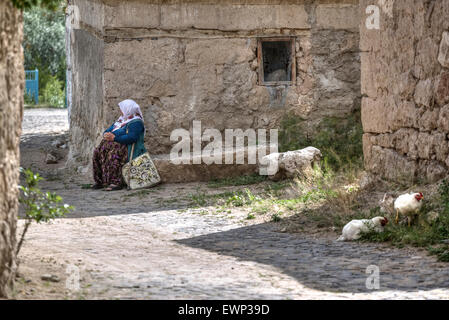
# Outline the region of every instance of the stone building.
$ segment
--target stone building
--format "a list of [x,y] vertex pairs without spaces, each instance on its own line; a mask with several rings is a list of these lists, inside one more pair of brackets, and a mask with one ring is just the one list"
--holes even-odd
[[[366,169],[390,179],[420,180],[435,181],[446,176],[449,166],[449,18],[449,1],[443,0],[424,1],[396,0],[380,1],[380,20],[379,29],[367,29],[363,18],[361,24],[362,78],[362,121],[365,133],[363,138]],[[361,14],[366,17],[365,10],[373,1],[363,0],[360,3]]]
[[0,46],[0,298],[7,297],[10,292],[11,282],[14,278],[15,266],[16,228],[18,207],[18,202],[19,156],[19,139],[21,132],[22,111],[23,105],[24,76],[22,44],[22,13],[13,7],[10,1],[0,1],[0,33],[1,37]]
[[[360,106],[359,9],[357,0],[131,0],[127,1],[109,0],[70,0],[74,14],[68,19],[67,30],[69,58],[70,163],[81,165],[89,164],[93,148],[101,139],[101,134],[119,115],[117,103],[126,98],[135,99],[143,109],[147,129],[146,146],[155,157],[161,170],[165,170],[163,159],[175,142],[170,141],[170,133],[177,128],[191,129],[193,120],[201,121],[202,129],[215,128],[222,131],[226,128],[277,129],[282,118],[290,113],[306,119],[311,131],[325,117],[345,117]],[[201,167],[202,177],[209,178],[217,173],[204,174],[205,167]],[[161,176],[168,177],[172,171],[171,167]]]

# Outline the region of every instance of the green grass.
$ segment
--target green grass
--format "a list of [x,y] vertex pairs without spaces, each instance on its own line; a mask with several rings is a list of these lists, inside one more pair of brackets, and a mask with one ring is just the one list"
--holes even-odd
[[39,109],[43,108],[48,109],[66,109],[63,107],[59,107],[55,106],[45,103],[42,103],[38,104],[25,104],[24,107],[26,109]]
[[283,180],[285,181],[272,182],[266,186],[265,187],[265,192],[273,196],[281,197],[284,193],[284,190],[290,186],[291,186],[292,182],[291,180]]
[[246,218],[247,220],[251,220],[255,219],[255,216],[253,214],[249,213],[248,214]]
[[431,255],[433,255],[437,256],[438,260],[442,262],[449,262],[449,246],[447,245],[446,245],[442,247],[428,247],[428,250]]
[[254,175],[246,175],[221,179],[217,179],[213,180],[208,183],[208,187],[213,188],[217,188],[229,186],[236,186],[251,185],[256,184],[262,182],[266,180],[266,176],[261,176],[257,174],[252,174]]
[[222,193],[214,194],[207,194],[203,192],[198,192],[195,194],[191,194],[189,198],[192,204],[198,207],[203,207],[209,205],[216,205],[226,207],[241,207],[250,204],[260,199],[259,197],[253,194],[250,190],[245,188],[244,190],[228,191]]
[[323,155],[323,162],[334,170],[338,170],[344,167],[352,166],[359,167],[363,166],[363,151],[362,140],[363,130],[361,122],[360,110],[358,109],[343,119],[339,118],[325,117],[316,128],[310,128],[307,121],[298,116],[291,114],[286,115],[281,121],[279,135],[279,146],[280,152],[302,149],[311,146],[319,148]]
[[275,213],[271,215],[271,221],[274,222],[280,222],[282,218],[281,219],[280,213]]
[[[427,203],[421,210],[421,212],[415,224],[410,227],[406,225],[391,223],[387,225],[382,233],[369,232],[363,235],[361,241],[378,242],[389,242],[396,246],[401,247],[408,245],[419,247],[424,247],[428,249],[429,253],[437,256],[438,260],[442,261],[449,262],[449,246],[442,244],[449,239],[449,181],[445,180],[440,184],[438,197],[434,199],[434,203]],[[435,211],[439,213],[438,219],[434,223],[429,223],[426,219],[426,214],[431,211]]]

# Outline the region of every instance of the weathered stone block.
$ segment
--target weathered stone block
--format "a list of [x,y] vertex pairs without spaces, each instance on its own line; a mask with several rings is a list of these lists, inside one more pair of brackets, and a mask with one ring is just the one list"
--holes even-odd
[[390,119],[384,115],[389,113],[393,110],[394,106],[388,106],[380,99],[376,100],[369,98],[362,98],[362,104],[361,115],[364,132],[371,133],[381,133],[388,132],[390,128],[389,123]]
[[[408,101],[404,100],[405,101],[400,101],[398,105],[394,105],[391,109],[387,114],[390,121],[389,126],[391,130],[395,131],[401,128],[418,128],[418,120],[420,117],[420,111],[415,105],[412,101]],[[391,97],[387,100],[391,106],[394,104],[393,97]]]
[[[417,44],[416,54],[415,59],[409,59],[414,57],[413,56],[407,59],[403,58],[399,61],[403,61],[405,63],[412,64],[414,60],[414,76],[420,79],[424,80],[432,77],[437,69],[438,65],[437,61],[438,55],[438,45],[431,36],[421,40]],[[401,54],[407,50],[411,50],[408,48],[413,48],[413,42],[407,47],[398,52]],[[409,37],[410,40],[414,38]]]
[[[259,168],[260,172],[268,173],[270,178],[276,180],[283,178],[291,178],[299,176],[310,176],[312,173],[315,165],[319,165],[322,155],[319,149],[313,147],[309,147],[304,149],[294,151],[290,151],[282,153],[273,153],[262,158],[259,164]],[[273,170],[276,166],[279,170]]]
[[442,106],[449,102],[449,71],[445,70],[441,72],[437,78],[435,88],[435,100],[439,106]]
[[161,25],[160,16],[160,12],[159,5],[144,2],[132,1],[114,1],[106,4],[104,8],[104,24],[105,28],[157,28]]
[[166,29],[186,29],[190,28],[207,29],[214,29],[228,31],[287,28],[298,29],[302,29],[309,28],[308,15],[303,5],[245,5],[231,4],[225,5],[184,3],[186,4],[164,5],[160,6],[161,18],[161,28]]
[[449,132],[449,104],[444,106],[443,106],[440,111],[438,123],[438,127],[441,131],[442,130],[447,133]]
[[423,80],[418,82],[416,86],[414,97],[415,102],[420,106],[430,107],[432,103],[434,89],[433,91],[433,83],[432,79],[426,79],[428,80]]
[[351,5],[339,5],[331,4],[327,5],[323,4],[316,7],[316,19],[317,27],[322,28],[349,29],[357,29],[359,25],[360,18],[359,17],[358,7]]
[[415,91],[415,87],[417,82],[415,78],[413,78],[411,71],[408,71],[408,72],[401,73],[403,74],[394,75],[394,79],[392,82],[393,92],[394,94],[399,96],[404,99],[408,100],[413,97],[414,91]]
[[418,120],[419,126],[420,129],[424,131],[430,131],[435,130],[438,126],[439,113],[440,109],[436,108],[432,110],[429,109],[425,110],[425,111]]
[[449,32],[445,31],[447,32],[443,32],[442,37],[442,38],[439,49],[438,61],[443,67],[448,68],[449,68]]
[[79,22],[86,24],[100,32],[103,30],[104,24],[104,4],[99,0],[86,1],[82,0],[73,0],[73,4],[77,9],[77,14],[76,18],[81,20]]

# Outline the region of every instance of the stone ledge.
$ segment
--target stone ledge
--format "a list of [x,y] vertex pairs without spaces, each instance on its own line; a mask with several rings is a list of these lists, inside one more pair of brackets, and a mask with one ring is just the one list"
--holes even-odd
[[[222,153],[222,164],[205,164],[204,161],[212,160],[210,157],[198,155],[191,153],[185,159],[186,161],[190,160],[189,164],[175,164],[170,159],[170,154],[152,155],[153,162],[158,170],[163,183],[169,183],[191,182],[198,181],[209,181],[215,179],[219,179],[239,176],[244,175],[250,175],[258,172],[259,165],[257,160],[255,164],[248,164],[248,152],[247,148],[234,150],[230,149],[224,149]],[[235,164],[235,158],[238,152],[244,152],[244,164]],[[226,156],[230,156],[234,159],[233,164],[225,164],[225,160]],[[268,146],[257,146],[252,151],[257,153],[264,148],[268,150]],[[201,162],[201,164],[193,164],[193,162]]]

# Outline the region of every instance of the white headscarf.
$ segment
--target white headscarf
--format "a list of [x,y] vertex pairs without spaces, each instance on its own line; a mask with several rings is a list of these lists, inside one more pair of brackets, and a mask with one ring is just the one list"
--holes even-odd
[[113,131],[117,130],[124,126],[128,123],[136,119],[139,119],[143,121],[143,116],[140,107],[135,101],[131,100],[128,99],[123,101],[118,104],[123,114],[123,115],[119,117],[117,121],[114,123],[114,127]]

